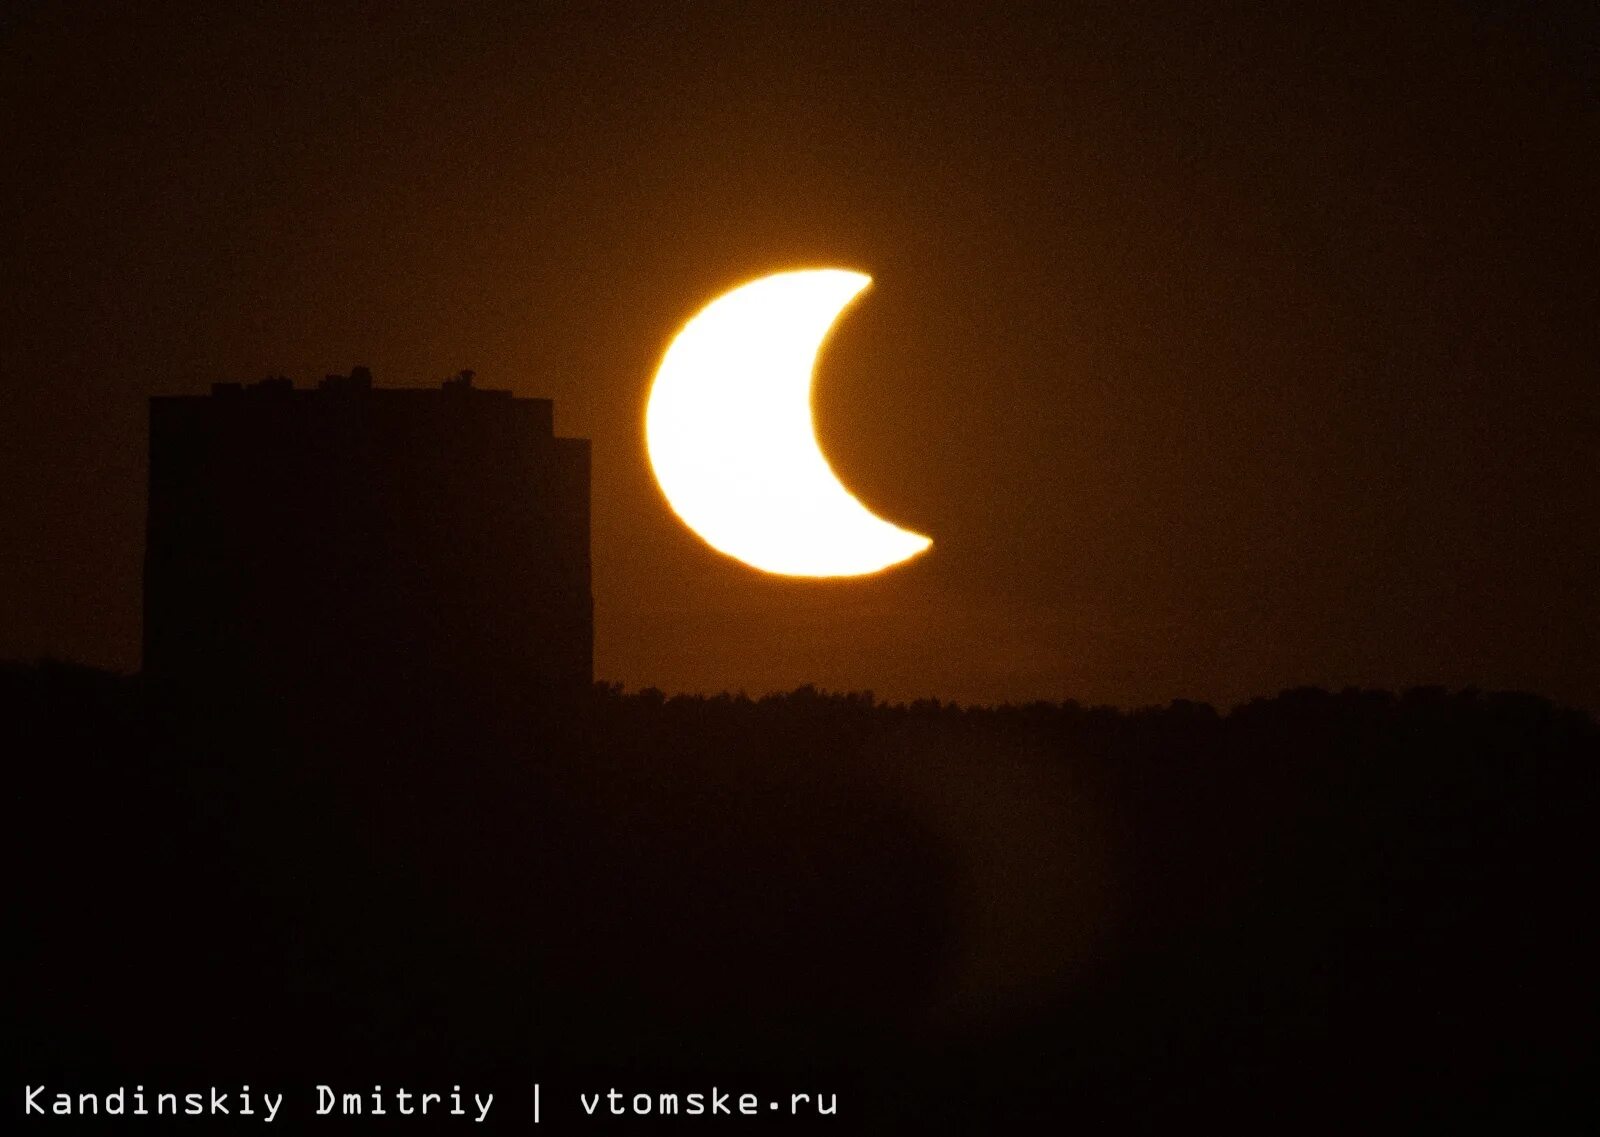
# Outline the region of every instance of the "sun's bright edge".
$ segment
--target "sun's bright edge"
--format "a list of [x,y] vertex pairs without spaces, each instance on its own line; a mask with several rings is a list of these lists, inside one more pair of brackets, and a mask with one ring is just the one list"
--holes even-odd
[[856,576],[880,571],[929,549],[932,540],[878,518],[842,486],[819,447],[810,406],[815,358],[840,312],[871,283],[870,276],[836,268],[777,273],[745,284],[712,301],[686,324],[667,350],[652,385],[646,415],[647,450],[659,485],[675,513],[709,545],[759,570],[786,575],[816,577]]

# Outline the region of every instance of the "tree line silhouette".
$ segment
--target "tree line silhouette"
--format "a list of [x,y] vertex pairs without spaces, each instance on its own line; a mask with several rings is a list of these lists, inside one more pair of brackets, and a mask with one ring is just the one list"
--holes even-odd
[[460,1081],[467,1071],[503,1095],[495,1121],[519,1124],[523,1083],[591,1090],[626,1075],[658,1087],[698,1078],[816,1084],[841,1094],[840,1131],[977,1132],[1007,1120],[1053,1118],[1129,1132],[1225,1119],[1239,1129],[1560,1132],[1593,1118],[1586,1087],[1596,990],[1588,935],[1600,729],[1592,717],[1527,694],[1295,689],[1224,712],[1192,701],[1130,711],[1065,702],[979,708],[801,688],[781,696],[672,696],[600,683],[569,725],[516,738],[452,718],[390,731],[377,716],[323,734],[259,708],[174,708],[138,679],[60,663],[0,668],[10,802],[13,1068],[36,1080],[153,1079]]

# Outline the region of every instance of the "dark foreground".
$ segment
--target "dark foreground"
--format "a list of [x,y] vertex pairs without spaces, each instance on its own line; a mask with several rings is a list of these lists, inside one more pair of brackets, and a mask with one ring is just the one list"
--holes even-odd
[[[1192,703],[1130,714],[1068,705],[976,710],[800,692],[774,699],[671,699],[599,689],[566,729],[513,735],[457,720],[389,731],[376,715],[320,733],[256,712],[164,712],[137,681],[59,665],[0,671],[10,837],[7,1133],[529,1131],[538,1082],[542,1128],[602,1132],[654,1128],[664,1093],[679,1094],[674,1130],[989,1133],[1039,1124],[1082,1132],[1495,1133],[1593,1133],[1594,944],[1586,929],[1593,902],[1600,732],[1592,718],[1523,695],[1293,691],[1222,714]],[[220,1091],[230,1114],[175,1117],[25,1116],[24,1089],[42,1085],[46,1108],[61,1093],[161,1092]],[[318,1085],[365,1095],[363,1116],[318,1115]],[[396,1090],[438,1093],[428,1117],[399,1114]],[[262,1093],[284,1094],[277,1118],[264,1124]],[[239,1118],[243,1084],[253,1087],[255,1116]],[[496,1095],[481,1124],[473,1094]],[[737,1113],[745,1091],[760,1120]]]

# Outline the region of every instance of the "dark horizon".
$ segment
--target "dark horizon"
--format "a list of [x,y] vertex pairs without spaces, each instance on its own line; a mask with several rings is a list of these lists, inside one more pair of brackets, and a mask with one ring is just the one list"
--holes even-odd
[[[1580,897],[1593,874],[1599,723],[1527,696],[1290,692],[1222,716],[1189,704],[1136,714],[1067,707],[962,712],[930,705],[893,709],[805,691],[752,703],[595,693],[566,741],[465,732],[453,717],[419,730],[412,708],[336,730],[273,710],[163,709],[148,685],[81,669],[0,667],[0,720],[16,732],[5,826],[29,853],[6,908],[19,958],[7,1091],[215,1085],[289,1091],[294,1101],[271,1131],[352,1131],[369,1119],[311,1117],[309,1086],[472,1087],[496,1093],[487,1131],[526,1131],[540,1081],[546,1123],[559,1132],[588,1124],[577,1095],[607,1088],[824,1090],[838,1095],[830,1133],[964,1133],[1065,1115],[1101,1133],[1160,1133],[1213,1120],[1241,1133],[1456,1132],[1586,1132],[1595,980]],[[213,1118],[183,1119],[186,1130],[238,1132]]]

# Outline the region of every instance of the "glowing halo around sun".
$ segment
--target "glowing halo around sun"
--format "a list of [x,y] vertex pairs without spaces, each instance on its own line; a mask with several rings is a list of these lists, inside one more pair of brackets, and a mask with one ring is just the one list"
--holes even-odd
[[907,560],[930,547],[931,539],[881,520],[845,489],[829,466],[816,438],[810,400],[814,360],[839,313],[871,282],[867,275],[836,268],[778,273],[743,285],[711,302],[687,323],[671,344],[655,376],[646,413],[647,449],[658,483],[675,513],[709,545],[759,570],[792,576],[839,577],[870,574]]

